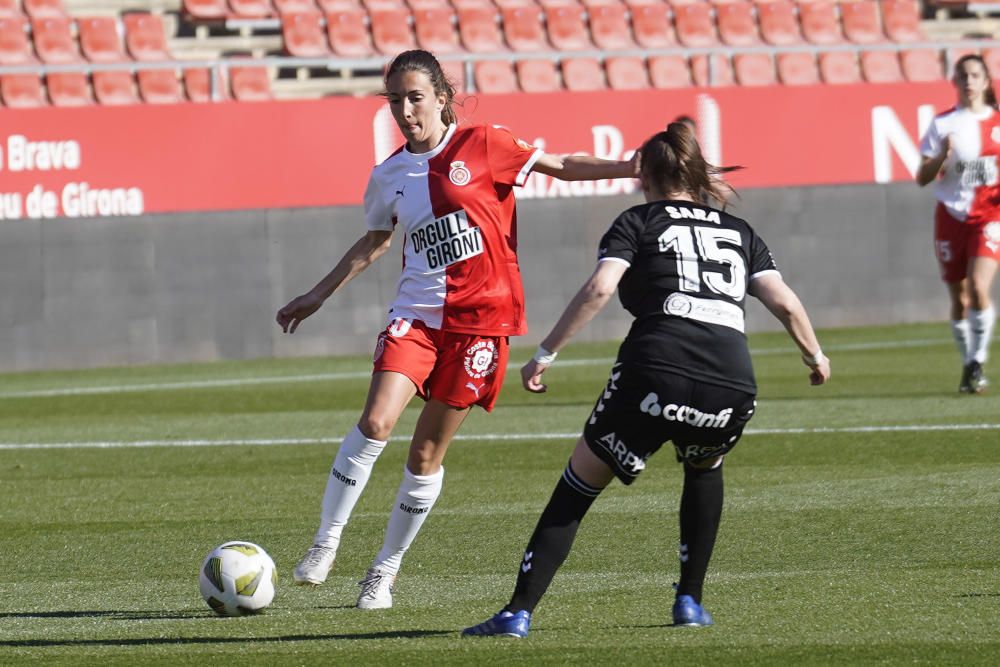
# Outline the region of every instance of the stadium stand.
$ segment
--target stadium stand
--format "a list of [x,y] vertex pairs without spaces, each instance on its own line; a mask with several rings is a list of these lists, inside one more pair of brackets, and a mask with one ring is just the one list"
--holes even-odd
[[601,90],[607,88],[604,72],[599,61],[592,58],[566,58],[561,61],[563,83],[567,90],[579,92]]
[[505,94],[519,92],[517,77],[511,62],[496,60],[498,61],[480,61],[475,64],[474,73],[477,89],[483,93]]
[[85,106],[93,103],[93,98],[87,77],[82,73],[51,73],[46,76],[46,85],[49,98],[53,106],[68,107]]
[[417,44],[410,26],[411,16],[409,10],[404,7],[381,6],[369,11],[371,23],[372,40],[376,50],[385,55],[390,56],[403,51],[416,48]]
[[685,88],[693,85],[691,70],[686,60],[680,56],[654,56],[649,58],[647,62],[651,83],[654,88],[663,89]]
[[865,80],[871,83],[895,83],[904,81],[904,78],[898,55],[891,51],[869,51],[860,53],[860,65]]
[[0,18],[0,65],[18,65],[35,63],[36,59],[33,54],[31,41],[27,29],[27,22],[25,18],[17,16]]
[[610,0],[605,4],[590,5],[587,10],[588,14],[591,37],[597,48],[604,50],[617,50],[634,49],[636,45],[632,37],[628,22],[627,8],[619,2]]
[[549,60],[521,60],[516,63],[515,67],[521,91],[532,93],[553,92],[561,89],[560,78],[554,62]]
[[455,28],[457,21],[455,12],[448,4],[437,6],[420,8],[413,11],[414,28],[417,43],[420,47],[439,55],[456,53],[462,50],[459,41],[459,36]]
[[136,75],[140,98],[145,102],[153,104],[175,104],[183,101],[183,92],[175,70],[156,69],[156,70],[139,70]]
[[125,33],[125,45],[127,52],[137,61],[161,61],[171,59],[166,39],[166,33],[162,17],[158,14],[144,13],[127,13],[122,16]]
[[810,43],[821,45],[838,44],[843,41],[842,31],[837,14],[837,5],[831,0],[811,0],[798,3],[799,20],[803,36]]
[[828,84],[851,84],[863,82],[857,56],[854,52],[837,51],[821,53],[819,57],[819,66],[822,81]]
[[365,11],[359,7],[350,7],[332,10],[326,15],[327,29],[327,34],[333,53],[342,57],[355,57],[359,58],[371,56],[374,52],[374,46],[371,39],[371,35],[366,26],[367,15]]
[[501,11],[503,30],[507,45],[514,51],[531,52],[545,51],[550,50],[542,23],[542,9],[536,5],[525,4],[514,6],[500,6]]
[[497,9],[491,4],[477,4],[475,5],[461,5],[456,7],[458,26],[461,43],[468,52],[475,53],[495,53],[505,50],[499,23],[499,15]]
[[605,71],[609,87],[616,90],[633,90],[650,88],[649,76],[645,64],[641,58],[633,57],[612,57],[605,60]]
[[795,6],[791,0],[759,0],[756,4],[756,13],[762,38],[766,43],[777,46],[785,46],[802,43],[802,37],[796,13]]
[[557,51],[579,51],[593,48],[585,22],[586,16],[583,6],[578,4],[558,4],[544,8],[545,20],[549,41]]
[[230,68],[229,72],[230,86],[232,97],[238,101],[260,101],[273,99],[270,83],[270,77],[265,67],[248,66],[242,67],[238,66]]
[[939,52],[929,49],[911,49],[900,52],[901,69],[906,80],[913,82],[922,82],[940,80],[944,75],[943,64]]
[[677,40],[672,21],[672,15],[670,7],[664,3],[656,1],[652,1],[639,4],[629,4],[635,41],[640,47],[652,49],[677,47]]
[[127,59],[118,31],[118,23],[115,17],[109,16],[92,16],[76,19],[77,29],[81,51],[86,59],[92,62],[120,62]]
[[813,85],[821,83],[816,57],[811,53],[784,53],[778,55],[776,59],[776,66],[778,81],[785,85]]
[[47,105],[42,82],[39,76],[35,74],[11,74],[0,77],[0,95],[5,106],[12,108],[35,108]]
[[55,18],[65,18],[67,15],[61,0],[23,0],[22,4],[24,12],[33,20],[37,20]]
[[106,105],[121,105],[134,104],[139,101],[134,79],[131,73],[126,71],[99,71],[93,73],[92,79],[94,95],[98,103]]
[[848,41],[859,44],[870,44],[885,41],[885,37],[879,22],[878,7],[875,0],[852,0],[840,3],[841,22],[844,34]]
[[80,55],[77,47],[77,43],[72,34],[72,20],[65,16],[36,19],[31,20],[32,34],[36,53],[42,62],[50,64],[57,64],[74,63],[80,60]]
[[306,58],[321,57],[329,54],[326,32],[322,23],[322,18],[317,10],[305,12],[286,13],[281,17],[282,33],[285,49],[289,55]]
[[732,66],[736,83],[743,86],[762,86],[775,85],[777,81],[774,61],[770,55],[761,53],[739,54],[733,56]]
[[715,12],[719,35],[723,43],[733,46],[753,46],[761,42],[752,4],[745,0],[730,0],[716,6]]

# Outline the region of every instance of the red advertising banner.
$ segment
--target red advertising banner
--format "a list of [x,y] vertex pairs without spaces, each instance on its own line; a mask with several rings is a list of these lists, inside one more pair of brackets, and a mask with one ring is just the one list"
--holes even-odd
[[[399,145],[400,138],[383,99],[375,97],[268,102],[3,110],[0,134],[0,219],[134,215],[150,213],[346,205],[360,204],[371,167]],[[856,183],[883,183],[910,179],[919,161],[918,140],[935,113],[950,106],[955,98],[949,83],[698,89],[682,91],[620,91],[469,97],[459,111],[464,121],[506,125],[523,139],[553,153],[585,153],[621,159],[680,114],[696,118],[705,155],[713,162],[746,167],[731,179],[737,187],[775,187]],[[561,183],[535,173],[519,194],[523,198],[608,195],[633,190],[632,182]]]

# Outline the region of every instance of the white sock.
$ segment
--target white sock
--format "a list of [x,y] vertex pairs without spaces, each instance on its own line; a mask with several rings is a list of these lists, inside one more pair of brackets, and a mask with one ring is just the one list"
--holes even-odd
[[322,503],[320,526],[313,543],[334,549],[338,548],[342,532],[370,476],[373,465],[387,442],[367,438],[356,426],[342,441],[331,470],[327,483]]
[[952,334],[961,356],[963,365],[971,362],[969,351],[970,323],[966,318],[961,320],[952,320],[951,325]]
[[383,546],[373,565],[394,575],[398,572],[404,554],[414,540],[441,492],[444,473],[443,467],[435,474],[423,476],[413,475],[404,465],[404,474],[387,527]]
[[968,318],[970,323],[969,350],[970,359],[984,364],[987,360],[995,319],[994,307],[990,306],[983,310],[970,310]]

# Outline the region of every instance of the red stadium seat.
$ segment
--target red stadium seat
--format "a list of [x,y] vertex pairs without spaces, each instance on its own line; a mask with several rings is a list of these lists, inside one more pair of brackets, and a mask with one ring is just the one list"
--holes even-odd
[[19,0],[0,0],[0,18],[19,18],[23,17],[23,13],[22,13]]
[[506,61],[479,61],[474,64],[475,80],[477,89],[484,94],[505,94],[519,92],[517,78],[511,63]]
[[602,90],[607,88],[604,72],[599,61],[592,58],[564,58],[561,63],[562,76],[564,85],[568,90],[578,92]]
[[745,0],[731,0],[716,6],[716,18],[719,35],[723,43],[734,46],[752,46],[760,43],[753,5]]
[[802,33],[806,40],[814,44],[835,44],[843,42],[843,38],[838,17],[835,3],[830,0],[814,0],[807,2],[798,3],[799,17]]
[[371,19],[371,30],[373,42],[376,49],[383,54],[393,56],[399,53],[416,48],[416,42],[409,25],[410,11],[404,8],[381,8],[369,12]]
[[454,10],[448,5],[437,7],[427,7],[413,10],[414,28],[417,44],[422,48],[438,55],[461,51],[458,35],[455,29],[456,18]]
[[633,90],[650,88],[649,78],[646,67],[642,59],[637,57],[610,57],[605,62],[605,71],[609,87],[616,90]]
[[367,14],[362,8],[354,8],[335,11],[327,14],[327,34],[333,52],[342,57],[368,57],[374,53],[374,49],[371,39],[371,35],[366,24]]
[[35,108],[47,105],[41,80],[37,74],[7,74],[0,77],[0,93],[4,105],[10,108]]
[[327,14],[331,12],[354,9],[364,9],[360,0],[317,0],[317,4],[323,13]]
[[711,12],[711,5],[703,2],[693,2],[689,4],[674,5],[674,10],[677,38],[684,46],[693,47],[703,47],[714,46],[718,44],[715,25]]
[[[182,77],[187,98],[192,102],[201,103],[213,101],[210,85],[211,77],[210,70],[199,68],[188,68],[183,70]],[[215,82],[215,94],[218,100],[227,99],[227,91],[221,76],[217,72]]]
[[917,0],[882,0],[881,5],[882,18],[885,34],[893,41],[903,43],[918,42],[924,40],[924,35],[920,25],[920,9]]
[[53,64],[78,62],[80,60],[76,41],[73,37],[71,29],[71,19],[64,17],[60,18],[47,18],[32,21],[32,30],[35,48],[40,59],[46,63]]
[[68,73],[51,73],[46,76],[46,86],[50,102],[55,106],[68,107],[86,106],[94,103],[86,75],[81,72],[70,72]]
[[508,46],[515,51],[530,52],[545,51],[550,50],[541,21],[541,9],[535,4],[515,7],[502,7],[501,12],[503,20],[503,31]]
[[272,0],[275,11],[282,17],[291,14],[316,13],[320,11],[314,0]]
[[97,16],[91,17],[78,18],[76,22],[81,50],[85,58],[92,62],[120,62],[128,59],[122,47],[118,24],[115,18],[110,16]]
[[815,85],[821,83],[819,72],[815,56],[810,53],[785,53],[777,55],[776,64],[779,81],[785,85]]
[[122,16],[122,20],[125,27],[125,45],[128,52],[136,60],[148,61],[169,60],[171,56],[167,44],[166,35],[162,19],[159,15],[146,13],[127,13]]
[[228,15],[229,9],[226,0],[183,0],[183,9],[185,14],[196,20],[222,20]]
[[61,0],[23,0],[23,10],[32,20],[50,18],[65,18],[67,14]]
[[692,85],[691,71],[688,64],[682,56],[655,56],[649,58],[647,65],[652,86],[659,89],[687,88]]
[[921,82],[938,81],[944,78],[941,56],[937,50],[929,49],[917,49],[913,50],[905,50],[900,53],[901,69],[906,80],[912,82]]
[[269,0],[227,0],[232,14],[239,18],[249,19],[268,18],[275,14],[274,7]]
[[32,52],[31,45],[27,31],[27,21],[23,18],[0,18],[0,65],[14,65],[34,63],[36,60]]
[[885,41],[885,36],[881,29],[879,22],[878,6],[875,0],[852,0],[840,3],[841,21],[845,37],[853,43],[866,44],[876,43]]
[[770,55],[762,53],[754,53],[750,54],[734,54],[732,64],[736,82],[742,86],[765,86],[777,84],[775,65]]
[[267,70],[263,67],[251,66],[237,67],[229,69],[230,87],[233,98],[238,101],[263,101],[272,99],[270,80]]
[[283,15],[281,22],[284,47],[287,53],[292,56],[308,58],[325,56],[329,54],[326,32],[322,23],[322,18],[318,12],[310,12],[306,13],[290,13]]
[[857,57],[853,52],[828,52],[819,54],[819,65],[822,80],[828,84],[848,84],[861,83],[862,79]]
[[1000,48],[987,48],[982,51],[982,56],[990,74],[991,79],[996,80],[1000,79]]
[[154,104],[176,104],[184,101],[176,70],[158,69],[156,70],[138,70],[137,79],[140,96],[144,102]]
[[732,86],[735,82],[732,67],[728,58],[722,55],[713,55],[711,63],[712,67],[710,74],[708,56],[692,56],[691,62],[692,77],[696,86],[705,87]]
[[475,53],[493,53],[505,50],[499,23],[499,15],[497,9],[491,5],[457,6],[458,25],[461,41],[467,51]]
[[134,80],[132,74],[126,71],[105,71],[101,72],[94,72],[92,76],[94,93],[97,103],[104,105],[124,105],[135,104],[139,102]]
[[860,62],[863,75],[866,81],[872,83],[893,83],[902,82],[904,78],[897,53],[892,51],[870,51],[860,53]]
[[591,37],[597,48],[604,50],[619,50],[635,48],[636,45],[632,38],[627,19],[626,7],[616,0],[606,0],[606,4],[602,4],[590,6],[588,10]]
[[669,48],[677,46],[676,37],[671,19],[671,8],[663,2],[650,2],[649,4],[631,5],[630,9],[635,40],[640,47],[647,48]]
[[559,76],[554,62],[547,60],[519,60],[515,65],[521,90],[528,93],[543,92],[551,92],[560,90]]
[[782,46],[802,43],[802,37],[795,11],[795,4],[790,0],[759,0],[756,4],[757,14],[761,35],[764,41],[771,45]]
[[566,4],[545,8],[545,13],[549,40],[555,49],[561,51],[570,51],[593,49],[585,22],[586,16],[584,8],[579,4],[570,5]]

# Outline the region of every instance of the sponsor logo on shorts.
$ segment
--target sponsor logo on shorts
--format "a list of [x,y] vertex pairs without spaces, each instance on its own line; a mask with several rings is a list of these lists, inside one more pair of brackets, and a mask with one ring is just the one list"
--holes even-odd
[[336,468],[331,468],[331,474],[334,478],[348,486],[357,486],[357,480],[346,476],[339,472]]
[[1000,246],[1000,222],[996,221],[988,222],[984,227],[983,234],[986,240],[986,244],[990,249],[991,251],[996,252]]
[[394,337],[401,337],[406,335],[412,326],[412,322],[404,318],[395,318],[390,324],[388,328],[387,327],[388,334]]
[[474,392],[478,399],[480,395],[480,391],[486,386],[486,383],[482,383],[477,386],[477,385],[469,381],[465,386]]
[[498,355],[496,346],[493,340],[480,340],[467,349],[464,364],[467,374],[474,379],[479,379],[492,374],[496,370],[498,363]]
[[660,406],[658,394],[650,392],[639,405],[641,411],[655,417],[661,416],[668,421],[680,422],[699,428],[726,428],[733,412],[732,408],[727,408],[717,413],[708,413],[689,406],[671,403],[664,406]]
[[399,509],[406,513],[413,515],[418,515],[428,513],[430,508],[425,507],[423,508],[417,508],[407,505],[404,503],[400,503]]
[[622,469],[626,471],[631,471],[632,474],[637,474],[645,468],[645,462],[649,455],[641,457],[630,450],[622,441],[617,439],[616,434],[613,432],[601,437],[597,442],[618,461]]
[[683,460],[696,460],[724,454],[726,451],[726,445],[712,445],[708,446],[696,445],[679,445],[675,444],[674,447],[679,458]]
[[373,357],[373,361],[376,362],[380,359],[384,352],[386,333],[382,331],[379,335],[377,339]]
[[455,161],[450,164],[449,179],[455,186],[463,186],[469,183],[471,179],[471,173],[463,161]]

